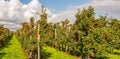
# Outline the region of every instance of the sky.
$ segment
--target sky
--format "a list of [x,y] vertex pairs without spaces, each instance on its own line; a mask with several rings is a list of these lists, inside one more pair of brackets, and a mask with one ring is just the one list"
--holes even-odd
[[[39,15],[37,15],[42,13],[41,12],[41,5],[43,5],[46,9],[48,11],[46,11],[48,15],[48,22],[50,22],[54,23],[62,21],[66,19],[67,19],[71,22],[69,23],[74,23],[75,19],[75,15],[77,12],[78,7],[81,11],[83,8],[83,7],[87,8],[89,6],[93,6],[95,10],[96,16],[97,17],[99,15],[105,15],[107,13],[109,17],[113,17],[119,19],[120,19],[120,10],[119,6],[120,4],[120,0],[0,0],[0,24],[2,24],[6,27],[14,31],[22,27],[21,26],[20,24],[23,22],[29,22],[30,17],[35,17],[35,19],[37,19]],[[39,13],[37,14],[35,13]]]
[[[44,7],[51,9],[52,9],[52,12],[59,12],[63,11],[67,9],[67,7],[71,6],[80,5],[87,3],[89,0],[39,0],[39,1],[43,6],[44,4]],[[19,0],[24,4],[30,4],[28,3],[32,0]]]

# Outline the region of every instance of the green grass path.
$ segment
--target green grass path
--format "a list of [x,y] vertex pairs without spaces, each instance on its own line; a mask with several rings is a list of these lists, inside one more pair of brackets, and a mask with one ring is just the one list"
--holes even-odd
[[48,52],[52,53],[51,57],[47,58],[50,59],[76,59],[77,57],[69,55],[64,52],[59,51],[54,48],[52,48],[47,46],[46,45],[43,49],[47,51]]
[[25,56],[23,51],[22,50],[21,44],[20,44],[15,35],[14,34],[7,46],[0,51],[1,52],[5,53],[5,55],[3,55],[2,59],[27,59]]
[[120,50],[116,50],[115,48],[114,53],[119,53],[117,54],[110,54],[110,53],[106,55],[110,58],[108,59],[120,59]]

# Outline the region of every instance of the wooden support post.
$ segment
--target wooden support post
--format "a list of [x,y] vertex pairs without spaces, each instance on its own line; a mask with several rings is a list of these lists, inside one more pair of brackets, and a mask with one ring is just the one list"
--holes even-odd
[[40,59],[40,44],[39,46],[40,38],[39,29],[40,25],[38,23],[38,59]]

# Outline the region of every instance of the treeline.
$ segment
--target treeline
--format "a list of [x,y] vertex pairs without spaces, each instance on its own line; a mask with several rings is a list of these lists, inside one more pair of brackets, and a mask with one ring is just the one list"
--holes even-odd
[[0,25],[0,50],[4,47],[6,46],[4,45],[8,45],[7,44],[11,38],[13,34],[12,30],[11,32],[8,28],[6,28],[2,25]]
[[45,54],[45,51],[41,47],[45,45],[53,47],[61,51],[63,51],[69,54],[77,56],[81,56],[83,59],[88,58],[100,58],[105,57],[104,55],[108,53],[113,53],[113,50],[116,49],[120,49],[120,21],[118,19],[112,18],[107,18],[107,16],[100,16],[99,18],[95,18],[95,15],[94,8],[90,6],[91,7],[85,8],[87,9],[83,8],[83,10],[79,10],[78,8],[78,11],[75,16],[76,18],[75,22],[74,24],[70,24],[67,18],[65,21],[64,21],[56,23],[47,23],[47,14],[44,8],[43,8],[41,16],[40,14],[40,19],[36,22],[34,22],[34,18],[33,17],[30,19],[30,23],[26,22],[22,23],[22,28],[21,28],[16,31],[16,35],[22,45],[23,48],[28,56],[33,59],[37,58],[37,50],[38,38],[37,40],[38,32],[38,23],[40,26],[39,30],[40,36],[40,55],[45,57],[45,56],[49,54]]

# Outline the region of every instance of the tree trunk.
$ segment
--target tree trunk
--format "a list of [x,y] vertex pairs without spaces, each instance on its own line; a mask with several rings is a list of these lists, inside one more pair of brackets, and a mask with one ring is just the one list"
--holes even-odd
[[40,25],[38,23],[38,59],[40,59],[40,44],[39,46],[40,38],[39,29]]
[[66,44],[66,53],[68,53],[68,46]]
[[56,27],[55,29],[55,40],[57,38]]
[[70,27],[70,25],[67,29],[66,34],[66,41],[65,39],[66,45],[66,51],[65,49],[66,53],[68,53],[68,49],[67,40],[69,39]]

